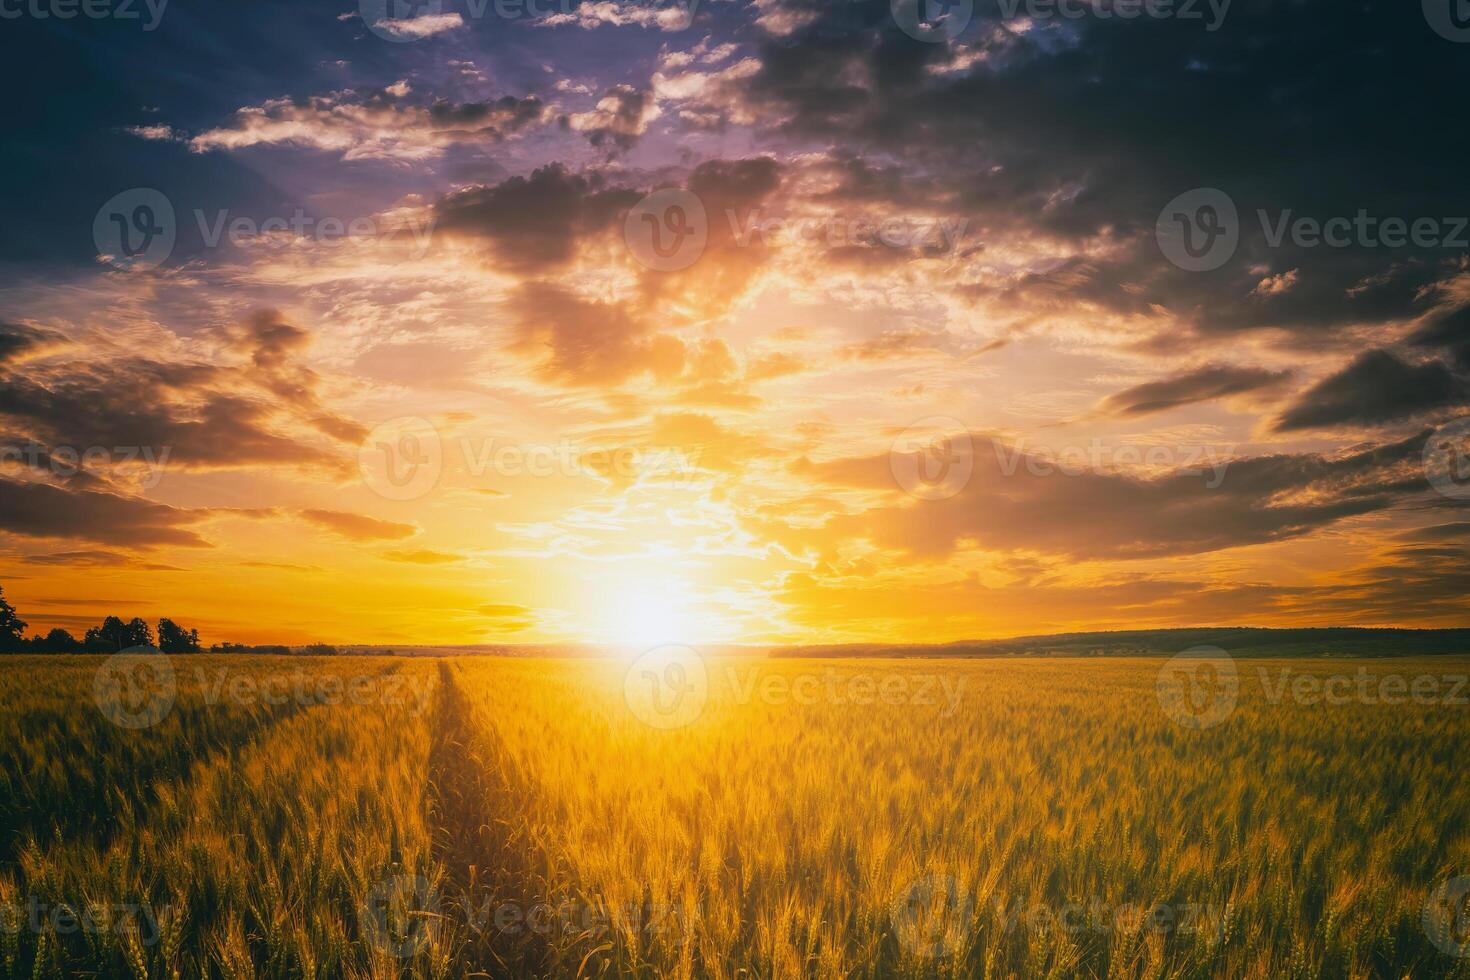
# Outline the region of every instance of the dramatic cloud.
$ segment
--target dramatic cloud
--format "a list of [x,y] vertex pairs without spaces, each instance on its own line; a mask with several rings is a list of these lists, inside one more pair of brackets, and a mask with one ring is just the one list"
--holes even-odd
[[165,546],[208,547],[209,543],[189,528],[201,515],[134,497],[89,490],[75,491],[43,483],[19,482],[0,478],[0,531],[28,537],[78,539],[133,548],[151,548]]
[[[134,548],[217,546],[169,586],[169,609],[200,623],[238,624],[236,578],[261,602],[260,640],[380,637],[385,642],[578,639],[615,632],[621,593],[668,595],[695,639],[954,638],[1037,629],[1201,622],[1448,622],[1464,616],[1464,503],[1424,475],[1425,430],[1470,409],[1470,277],[1466,132],[1457,103],[1467,52],[1428,29],[1418,5],[1387,0],[1248,0],[1195,6],[1200,17],[1023,16],[980,4],[959,36],[923,43],[898,26],[918,6],[788,0],[689,5],[600,0],[496,23],[447,12],[362,24],[347,8],[321,18],[212,4],[189,38],[285,38],[292,53],[247,43],[222,75],[219,45],[179,42],[148,77],[135,77],[138,38],[76,52],[41,47],[19,64],[46,91],[101,73],[135,80],[126,100],[71,100],[64,115],[22,112],[11,126],[16,187],[1,248],[13,271],[0,324],[0,443],[36,449],[1,461],[13,567],[48,594],[100,595],[76,583],[141,572]],[[316,213],[434,220],[432,252],[380,247],[387,236],[267,236],[270,247],[199,248],[190,214],[198,206],[261,218],[301,206]],[[126,187],[157,187],[173,202],[181,235],[161,267],[127,269],[92,262],[96,208]],[[894,437],[939,416],[976,434],[970,481],[951,499],[919,500],[898,488]],[[1226,194],[1219,261],[1192,272],[1171,244],[1202,212],[1198,188]],[[57,467],[63,449],[147,449],[157,465]],[[655,191],[705,217],[697,229],[633,208]],[[365,603],[348,573],[365,561],[402,604]],[[1119,454],[1078,470],[1041,449],[1102,446]],[[302,571],[316,571],[310,616],[298,610]],[[557,475],[533,479],[521,464],[534,459]],[[667,262],[663,244],[699,245]]]
[[438,157],[450,146],[461,144],[493,144],[548,120],[548,110],[538,98],[505,96],[497,100],[463,103],[439,100],[425,106],[404,105],[401,100],[406,90],[396,85],[360,100],[347,91],[299,99],[281,98],[237,110],[231,124],[203,132],[189,141],[193,151],[234,150],[258,145],[287,144],[340,154],[343,160],[378,159],[423,160]]
[[1418,347],[1442,349],[1448,352],[1457,368],[1463,372],[1470,372],[1470,304],[1431,317],[1409,340]]
[[544,283],[527,283],[519,291],[510,305],[519,322],[519,347],[538,359],[540,374],[549,379],[575,385],[615,385],[645,373],[664,381],[676,379],[684,367],[684,344],[674,337],[653,333],[649,324],[625,305],[584,300],[560,287]]
[[535,170],[529,177],[514,177],[494,186],[473,188],[450,195],[436,205],[437,227],[441,232],[466,235],[489,243],[499,264],[518,271],[550,271],[572,259],[579,239],[608,230],[642,195],[633,190],[607,187],[599,175],[574,175],[558,164]]
[[[1429,287],[1458,255],[1451,216],[1470,214],[1470,193],[1453,164],[1470,146],[1453,107],[1421,96],[1453,85],[1463,69],[1456,48],[1425,36],[1421,12],[1378,0],[1346,12],[1326,0],[1290,4],[1236,3],[1221,30],[1186,18],[1036,18],[1019,25],[981,11],[961,38],[945,43],[913,43],[883,9],[811,3],[784,4],[766,12],[772,37],[758,47],[759,72],[719,93],[717,111],[753,117],[796,138],[823,138],[854,152],[903,160],[898,185],[926,186],[928,202],[976,216],[994,246],[1028,248],[1032,269],[999,267],[965,285],[999,307],[1027,297],[1007,285],[1088,255],[1082,274],[1048,282],[1049,296],[1074,311],[1082,303],[1124,314],[1169,313],[1208,332],[1274,327],[1315,335],[1330,327],[1389,321],[1421,315]],[[1152,230],[1169,199],[1201,186],[1222,188],[1239,211],[1239,248],[1227,266],[1207,276],[1181,271],[1164,262]],[[1441,236],[1393,238],[1391,218],[1408,227],[1419,218],[1434,220]],[[1333,218],[1351,224],[1344,247],[1324,246],[1319,230]],[[1394,78],[1386,89],[1356,67],[1371,61]],[[1405,173],[1404,160],[1414,161],[1410,180],[1374,181],[1373,172]],[[1318,236],[1294,231],[1301,218],[1317,223]],[[1261,147],[1270,147],[1271,166],[1263,165]]]
[[26,357],[43,355],[65,344],[65,338],[55,332],[18,324],[0,323],[0,370],[8,364]]
[[1203,367],[1171,378],[1141,384],[1110,395],[1099,404],[1099,411],[1105,414],[1123,416],[1142,416],[1184,406],[1278,386],[1290,376],[1290,372],[1224,365]]
[[[1349,517],[1383,511],[1426,484],[1418,465],[1426,436],[1336,458],[1307,454],[1204,460],[1158,477],[1140,477],[1032,453],[981,435],[973,435],[972,473],[962,492],[947,499],[874,509],[832,519],[830,529],[842,536],[867,537],[884,547],[921,555],[944,556],[966,542],[982,549],[1042,553],[1090,559],[1121,559],[1198,554],[1302,536]],[[886,456],[798,464],[797,473],[830,487],[849,486],[897,492],[892,467],[920,467],[922,460],[905,461],[901,453],[896,464]]]
[[629,149],[648,129],[649,125],[661,115],[652,92],[638,90],[628,85],[619,85],[610,90],[591,111],[566,116],[567,125],[573,130],[585,134],[594,147],[609,142],[622,149]]
[[777,252],[764,237],[745,236],[741,229],[755,211],[776,193],[781,183],[781,165],[772,157],[758,157],[736,160],[711,160],[692,169],[685,187],[698,198],[707,218],[707,237],[701,257],[685,270],[651,271],[642,279],[643,303],[661,311],[682,310],[693,316],[719,316],[753,287],[758,275]]
[[1403,421],[1443,409],[1463,405],[1470,401],[1470,385],[1436,360],[1420,364],[1407,363],[1386,349],[1366,352],[1340,372],[1322,381],[1306,392],[1276,423],[1276,430],[1282,432],[1338,426],[1370,426]]
[[293,358],[304,350],[310,336],[270,312],[261,312],[223,334],[226,350],[243,358],[243,362],[150,359],[122,351],[106,359],[26,361],[23,371],[0,362],[0,416],[35,442],[52,448],[66,447],[78,453],[95,447],[111,453],[110,459],[130,459],[150,466],[213,469],[272,463],[344,473],[346,462],[342,456],[287,430],[290,425],[305,426],[333,440],[357,443],[367,430],[325,407],[318,398],[319,377]]

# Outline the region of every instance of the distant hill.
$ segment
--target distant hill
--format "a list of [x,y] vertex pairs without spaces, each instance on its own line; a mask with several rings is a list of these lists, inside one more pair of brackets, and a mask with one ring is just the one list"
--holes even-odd
[[790,657],[959,657],[1030,656],[1131,656],[1170,655],[1196,646],[1211,645],[1244,657],[1378,656],[1414,656],[1470,653],[1470,629],[1314,628],[1288,629],[1241,627],[1213,627],[1036,635],[985,641],[963,641],[946,644],[857,644],[774,648],[771,656]]

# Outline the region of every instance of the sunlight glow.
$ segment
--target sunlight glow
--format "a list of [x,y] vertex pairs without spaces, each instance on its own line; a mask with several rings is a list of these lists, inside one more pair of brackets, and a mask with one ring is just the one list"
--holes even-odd
[[688,582],[665,576],[638,574],[623,574],[596,583],[597,598],[593,615],[594,632],[600,641],[626,647],[637,652],[662,644],[698,642],[720,632],[716,624],[704,622],[693,610],[694,596]]
[[682,612],[678,599],[663,591],[641,591],[631,590],[620,599],[618,608],[613,614],[609,638],[615,642],[644,646],[675,642],[687,637],[690,626],[689,618]]

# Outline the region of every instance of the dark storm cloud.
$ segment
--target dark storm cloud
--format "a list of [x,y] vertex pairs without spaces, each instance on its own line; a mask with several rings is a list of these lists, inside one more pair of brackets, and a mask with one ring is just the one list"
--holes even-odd
[[[1266,211],[1268,228],[1299,218],[1441,219],[1470,215],[1470,190],[1460,173],[1470,142],[1458,100],[1433,95],[1456,90],[1464,74],[1464,51],[1429,30],[1417,5],[1374,0],[1346,6],[1327,0],[1236,0],[1218,31],[1180,18],[1039,18],[1023,32],[998,28],[994,12],[978,15],[958,44],[924,44],[901,34],[883,11],[814,3],[780,7],[787,21],[810,23],[761,44],[759,72],[724,96],[746,115],[770,120],[794,137],[827,139],[848,155],[896,159],[896,166],[850,162],[845,192],[903,200],[922,187],[925,199],[973,214],[991,235],[1046,233],[1076,245],[1103,239],[1113,246],[1069,277],[1028,285],[1059,303],[1091,302],[1127,313],[1163,307],[1209,331],[1281,326],[1309,337],[1335,325],[1379,322],[1421,315],[1463,247],[1390,246],[1356,239],[1343,248],[1285,240],[1274,246],[1256,211]],[[1241,244],[1233,260],[1215,273],[1188,273],[1166,264],[1153,241],[1153,226],[1166,201],[1204,185],[1225,189],[1240,210]]]
[[286,322],[274,311],[261,311],[251,316],[236,330],[236,347],[248,354],[253,364],[264,372],[279,372],[287,363],[290,356],[304,349],[309,343],[310,335],[306,330]]
[[1429,318],[1410,338],[1410,343],[1421,348],[1441,349],[1447,353],[1460,371],[1470,372],[1470,305],[1438,313]]
[[[753,206],[772,194],[780,185],[780,165],[771,157],[757,157],[740,160],[713,160],[701,164],[691,172],[687,188],[698,195],[708,212],[717,213]],[[712,226],[711,236],[721,235],[721,229]],[[727,235],[734,235],[727,227],[722,232]]]
[[32,326],[0,322],[0,370],[9,362],[22,357],[46,352],[65,343],[65,338],[55,332]]
[[698,197],[706,214],[708,235],[701,258],[691,266],[680,271],[651,273],[642,277],[642,303],[649,309],[667,311],[670,307],[704,311],[708,315],[723,315],[732,303],[744,295],[777,251],[755,235],[743,241],[738,228],[781,188],[782,167],[770,156],[735,160],[713,160],[700,164],[691,171],[685,186]]
[[430,119],[444,128],[478,131],[489,125],[500,135],[517,132],[542,120],[547,108],[538,97],[533,96],[522,98],[506,95],[497,100],[456,104],[443,99],[436,100],[429,107]]
[[228,346],[245,359],[240,365],[158,360],[141,356],[68,362],[30,362],[13,370],[0,363],[0,417],[25,433],[26,440],[52,447],[150,450],[153,462],[187,468],[223,468],[275,463],[343,472],[342,458],[280,430],[280,423],[294,419],[340,441],[355,442],[366,434],[360,425],[324,409],[317,394],[319,378],[294,360],[309,340],[307,333],[267,311],[253,315],[226,335]]
[[[596,167],[575,174],[559,163],[535,169],[529,177],[516,176],[494,185],[476,187],[450,194],[435,205],[437,231],[468,236],[489,243],[498,265],[523,273],[551,273],[572,260],[582,242],[620,226],[628,210],[653,188],[623,186]],[[709,218],[709,248],[717,253],[734,248],[734,233],[724,215],[726,210],[744,212],[778,188],[780,168],[773,159],[763,157],[740,160],[714,160],[699,165],[690,172],[685,186],[700,198]],[[752,247],[740,249],[748,256],[726,255],[733,264],[743,266],[765,249]],[[692,275],[719,275],[718,262],[701,262]]]
[[33,431],[53,447],[148,447],[159,451],[168,446],[171,462],[182,466],[223,467],[268,463],[319,463],[321,453],[289,437],[273,433],[265,427],[274,410],[261,403],[221,393],[202,393],[187,415],[156,399],[161,390],[139,385],[135,395],[130,389],[135,379],[120,389],[112,386],[121,379],[105,371],[93,371],[82,377],[36,383],[25,379],[0,381],[0,413],[33,426]]
[[[973,472],[961,491],[948,499],[881,507],[830,520],[829,528],[844,537],[868,538],[883,546],[915,554],[941,556],[968,542],[985,549],[1055,554],[1082,559],[1124,559],[1196,554],[1304,536],[1350,517],[1383,511],[1428,486],[1418,468],[1427,432],[1412,438],[1337,458],[1313,454],[1283,454],[1240,459],[1212,472],[1208,460],[1158,477],[1135,477],[1101,469],[1065,472],[1052,459],[979,435],[973,436]],[[798,463],[795,472],[825,486],[846,486],[898,492],[889,456]]]
[[[690,371],[690,384],[714,380],[678,337],[655,330],[654,321],[682,302],[686,308],[720,307],[741,295],[770,255],[763,243],[738,243],[724,212],[745,212],[776,190],[780,181],[778,164],[768,157],[742,160],[704,162],[689,172],[685,187],[699,197],[707,217],[707,240],[702,257],[686,269],[665,273],[638,268],[641,289],[634,299],[612,302],[586,297],[557,282],[539,279],[569,265],[586,242],[619,228],[628,211],[649,189],[616,187],[597,169],[574,175],[558,164],[538,169],[529,177],[513,177],[499,184],[451,194],[437,204],[438,229],[488,242],[496,264],[527,275],[507,303],[518,324],[517,349],[532,356],[543,378],[573,386],[616,385],[642,375],[669,382]],[[626,245],[615,245],[632,262]]]
[[1470,398],[1470,386],[1437,360],[1413,365],[1386,350],[1374,350],[1361,355],[1346,368],[1309,389],[1276,423],[1275,430],[1283,432],[1337,426],[1369,426],[1402,421],[1443,409],[1465,404]]
[[1277,386],[1289,377],[1290,372],[1224,365],[1211,365],[1173,377],[1141,384],[1110,395],[1101,402],[1098,410],[1104,414],[1123,416],[1142,416],[1170,409]]
[[513,177],[497,185],[470,189],[449,195],[436,205],[437,227],[442,232],[466,234],[483,240],[491,245],[499,262],[507,267],[524,271],[549,270],[572,259],[578,239],[607,230],[641,195],[638,191],[607,187],[600,175],[573,175],[558,163],[535,170],[530,177]]
[[77,539],[127,547],[144,548],[165,545],[208,547],[209,543],[187,527],[202,515],[137,498],[90,490],[74,491],[46,484],[0,479],[0,530],[13,534],[30,537]]

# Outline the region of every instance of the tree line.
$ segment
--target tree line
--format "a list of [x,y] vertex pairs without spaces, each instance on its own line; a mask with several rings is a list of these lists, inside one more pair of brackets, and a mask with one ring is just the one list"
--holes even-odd
[[202,650],[197,629],[186,629],[167,618],[161,618],[157,625],[156,644],[154,631],[146,621],[137,617],[126,622],[116,616],[107,616],[100,626],[89,629],[80,641],[65,629],[53,629],[46,636],[34,635],[28,640],[24,635],[28,625],[5,598],[0,586],[0,653],[34,652],[39,653],[108,653],[136,647],[155,647],[163,653],[196,653]]

